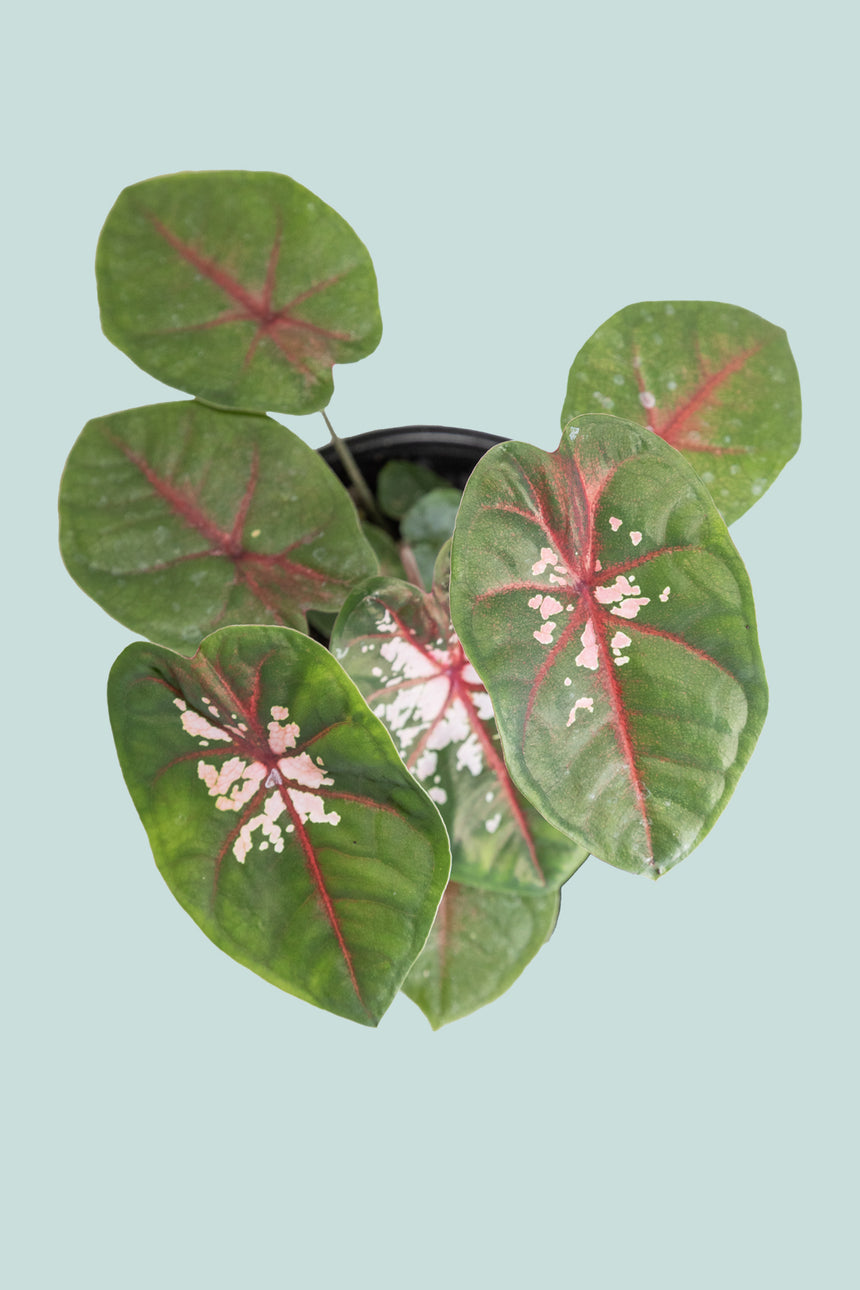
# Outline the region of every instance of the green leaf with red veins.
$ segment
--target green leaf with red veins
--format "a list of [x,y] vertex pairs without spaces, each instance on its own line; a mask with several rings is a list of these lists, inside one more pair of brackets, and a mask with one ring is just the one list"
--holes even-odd
[[464,493],[452,546],[451,606],[455,630],[492,699],[507,764],[518,785],[545,817],[597,856],[619,867],[656,877],[688,854],[714,824],[754,747],[766,713],[767,689],[757,641],[753,600],[746,571],[706,488],[678,452],[648,430],[604,415],[578,417],[553,454],[518,442],[493,447],[478,464]]
[[559,887],[587,857],[585,852],[541,817],[515,788],[503,761],[489,698],[452,630],[447,602],[443,594],[426,595],[415,586],[392,579],[373,579],[353,593],[344,606],[332,635],[331,648],[361,690],[372,710],[386,724],[407,766],[438,806],[451,839],[454,878],[459,882],[509,891],[540,891]]
[[711,302],[679,301],[638,303],[621,310],[600,327],[580,351],[571,368],[561,424],[578,414],[603,410],[648,427],[684,455],[708,487],[728,524],[740,516],[762,495],[797,450],[800,439],[801,403],[797,371],[784,331],[755,314],[735,306]]
[[541,896],[486,891],[452,882],[447,887],[428,941],[406,978],[402,991],[419,1006],[435,1030],[495,1000],[513,984],[551,935],[557,919],[560,895],[557,891]]
[[284,427],[265,416],[222,412],[192,401],[139,408],[92,420],[83,430],[68,459],[60,489],[61,549],[69,573],[105,610],[129,628],[189,654],[206,634],[231,623],[270,623],[305,630],[307,611],[337,612],[352,585],[377,571],[376,558],[361,534],[357,514],[345,489],[316,453]]
[[103,330],[109,339],[145,371],[175,387],[223,406],[305,414],[323,408],[333,395],[332,364],[354,362],[375,350],[381,335],[375,274],[368,252],[351,227],[331,208],[291,178],[268,172],[218,171],[181,173],[148,180],[125,189],[110,212],[98,243],[96,269]]
[[450,855],[445,829],[435,807],[404,768],[383,726],[369,711],[351,681],[323,646],[287,628],[233,627],[208,636],[192,660],[139,641],[126,649],[113,667],[108,692],[111,720],[124,777],[148,834],[160,872],[178,901],[217,946],[273,984],[314,1004],[364,1024],[375,1025],[386,1010],[427,937],[449,875]]

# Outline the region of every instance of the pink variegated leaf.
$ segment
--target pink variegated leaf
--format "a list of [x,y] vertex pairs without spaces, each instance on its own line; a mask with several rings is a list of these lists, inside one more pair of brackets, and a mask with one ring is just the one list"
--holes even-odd
[[333,630],[331,647],[372,708],[388,728],[408,768],[438,806],[451,838],[454,878],[459,882],[508,891],[544,891],[559,887],[585,859],[587,853],[543,819],[514,787],[501,753],[490,700],[451,627],[447,596],[438,581],[431,596],[409,583],[380,577],[363,584],[348,598]]
[[108,694],[114,736],[126,783],[149,836],[158,867],[175,897],[216,945],[267,980],[298,997],[363,1024],[375,1025],[390,1003],[426,939],[449,876],[450,852],[444,826],[435,807],[404,767],[381,723],[372,715],[351,681],[324,647],[290,628],[228,627],[208,637],[191,660],[145,642],[130,645],[113,665]]
[[799,447],[801,404],[797,371],[784,331],[757,315],[734,305],[696,301],[634,303],[614,315],[584,344],[571,367],[561,424],[578,414],[602,410],[646,426],[682,452],[706,484],[728,524],[745,512],[766,490]]
[[477,464],[461,503],[452,550],[451,608],[455,630],[492,699],[507,764],[517,784],[547,819],[596,855],[614,865],[656,877],[688,854],[714,824],[751,753],[766,714],[767,688],[757,642],[753,600],[745,569],[707,489],[679,452],[648,430],[609,416],[583,415],[568,428],[553,454],[518,442],[497,445]]

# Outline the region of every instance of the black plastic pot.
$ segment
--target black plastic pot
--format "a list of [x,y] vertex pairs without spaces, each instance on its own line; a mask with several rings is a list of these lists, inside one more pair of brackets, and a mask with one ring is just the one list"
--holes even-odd
[[[455,487],[462,489],[479,459],[492,445],[505,441],[501,437],[483,432],[454,427],[416,425],[371,431],[348,438],[346,442],[371,490],[375,492],[378,474],[385,462],[393,458],[427,466],[446,479]],[[349,483],[332,443],[317,450],[342,482]]]

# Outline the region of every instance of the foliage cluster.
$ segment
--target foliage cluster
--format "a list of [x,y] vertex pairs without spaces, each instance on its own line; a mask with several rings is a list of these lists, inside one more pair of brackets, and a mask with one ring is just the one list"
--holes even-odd
[[782,330],[734,305],[683,301],[636,304],[614,315],[583,345],[570,370],[558,450],[500,441],[481,456],[462,491],[444,460],[389,459],[369,488],[348,445],[331,432],[348,486],[297,435],[267,414],[305,415],[325,409],[333,393],[332,365],[367,357],[382,337],[375,274],[366,248],[342,217],[292,179],[271,173],[207,172],[162,176],[125,189],[104,224],[95,262],[104,334],[144,370],[193,397],[98,417],[85,427],[69,455],[60,490],[61,548],[70,575],[109,613],[144,638],[122,652],[109,677],[110,716],[123,773],[168,887],[206,934],[226,952],[287,992],[363,1024],[375,1025],[401,988],[438,1027],[494,999],[514,981],[556,927],[561,890],[588,856],[656,879],[689,854],[715,823],[753,749],[765,716],[767,692],[748,577],[726,527],[762,495],[799,444],[798,377]]

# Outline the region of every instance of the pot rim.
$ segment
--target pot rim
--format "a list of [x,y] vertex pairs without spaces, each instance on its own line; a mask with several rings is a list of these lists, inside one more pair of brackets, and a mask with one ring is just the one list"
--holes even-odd
[[[375,491],[378,473],[388,460],[399,458],[426,465],[451,481],[453,485],[462,489],[480,457],[491,447],[505,441],[504,437],[468,428],[419,424],[372,430],[344,438],[359,465],[370,487]],[[329,442],[316,450],[344,483],[346,478],[334,445]]]

